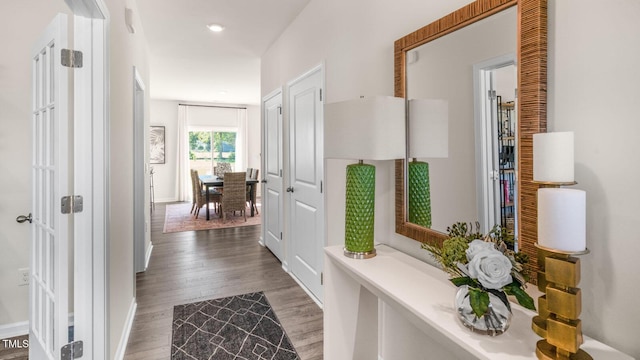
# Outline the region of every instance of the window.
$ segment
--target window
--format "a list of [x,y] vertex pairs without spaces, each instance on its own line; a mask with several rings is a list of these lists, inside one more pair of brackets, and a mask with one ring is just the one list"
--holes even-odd
[[203,131],[189,131],[189,150],[190,168],[197,170],[199,174],[213,174],[213,167],[222,162],[230,163],[232,169],[235,169],[236,157],[236,145],[237,131],[224,131],[207,130]]

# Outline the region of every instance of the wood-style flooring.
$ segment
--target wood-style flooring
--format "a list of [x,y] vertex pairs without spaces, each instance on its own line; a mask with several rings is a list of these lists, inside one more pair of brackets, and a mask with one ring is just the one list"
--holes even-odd
[[151,231],[153,250],[147,271],[137,275],[137,310],[125,356],[127,360],[142,359],[170,359],[172,319],[173,306],[203,300],[259,291],[264,292],[302,360],[319,360],[323,358],[323,326],[322,311],[286,272],[282,270],[280,262],[265,248],[259,245],[260,227],[255,226],[162,234],[165,210],[164,204],[157,204],[152,216]]
[[[23,341],[28,340],[28,335],[21,336],[7,339],[1,339],[0,344],[0,360],[28,360],[28,347],[18,347],[10,348],[8,344],[24,344]],[[7,340],[6,344],[4,340]]]

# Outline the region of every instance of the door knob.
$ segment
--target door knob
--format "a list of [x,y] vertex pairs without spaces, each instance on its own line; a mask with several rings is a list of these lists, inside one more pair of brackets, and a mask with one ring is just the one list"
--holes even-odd
[[293,193],[294,192],[294,188],[290,186],[290,187],[287,188],[286,191],[289,192]]
[[27,221],[30,223],[32,223],[32,215],[30,212],[27,216],[23,215],[18,216],[16,219],[17,222],[19,223],[23,223]]
[[263,183],[267,183],[267,181],[268,180],[264,179],[260,181]]

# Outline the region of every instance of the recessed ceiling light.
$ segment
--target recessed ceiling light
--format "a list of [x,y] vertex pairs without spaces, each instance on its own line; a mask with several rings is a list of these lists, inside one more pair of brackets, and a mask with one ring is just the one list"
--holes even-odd
[[226,95],[228,92],[225,90],[223,90],[218,92],[220,93],[218,94],[222,95]]
[[223,26],[219,24],[210,24],[206,26],[212,31],[215,32],[220,32],[224,30],[224,26]]

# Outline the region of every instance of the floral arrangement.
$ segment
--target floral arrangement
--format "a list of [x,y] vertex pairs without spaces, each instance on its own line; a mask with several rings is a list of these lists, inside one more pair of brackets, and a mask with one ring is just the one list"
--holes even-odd
[[509,248],[508,244],[513,245],[513,237],[502,228],[496,225],[488,234],[484,235],[479,232],[479,223],[476,223],[476,230],[464,223],[457,223],[446,229],[450,237],[439,247],[423,243],[422,248],[428,250],[434,257],[452,277],[450,281],[457,286],[468,285],[470,305],[477,318],[482,317],[487,311],[489,307],[489,293],[494,294],[503,301],[509,309],[510,305],[506,295],[513,295],[520,305],[528,309],[535,310],[534,300],[524,291],[526,280],[523,265],[528,262],[528,255],[515,252]]

